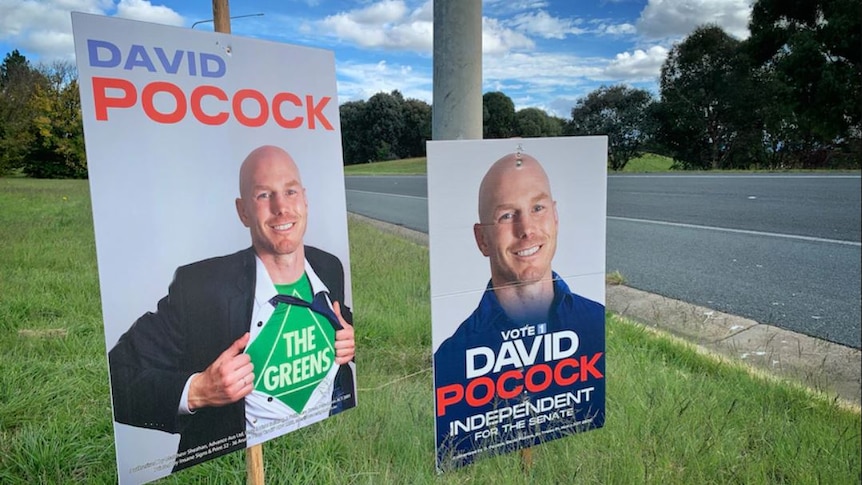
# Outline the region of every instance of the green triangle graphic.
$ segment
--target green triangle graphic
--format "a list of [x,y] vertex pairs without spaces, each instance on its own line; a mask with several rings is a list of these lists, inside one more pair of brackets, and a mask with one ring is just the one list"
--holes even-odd
[[272,315],[253,342],[247,347],[246,352],[250,357],[255,369],[254,389],[280,400],[297,413],[301,413],[313,393],[334,364],[334,337],[335,331],[327,318],[306,307],[279,303]]

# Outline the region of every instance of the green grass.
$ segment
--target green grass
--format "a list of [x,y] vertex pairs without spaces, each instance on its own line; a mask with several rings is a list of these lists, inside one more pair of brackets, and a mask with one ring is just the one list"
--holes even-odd
[[632,159],[626,164],[622,171],[624,173],[637,173],[660,172],[670,172],[674,163],[672,158],[650,153],[647,153],[642,156]]
[[379,175],[396,174],[400,175],[419,174],[426,174],[426,157],[413,158],[407,159],[344,166],[345,175]]
[[[533,466],[525,470],[518,453],[485,459],[469,467],[437,476],[434,470],[433,413],[430,366],[430,315],[427,249],[351,219],[350,235],[359,381],[358,408],[264,444],[264,459],[268,483],[443,484],[628,483],[756,483],[860,483],[862,442],[858,409],[845,408],[796,386],[753,376],[746,367],[720,362],[687,345],[610,315],[607,327],[607,424],[601,429],[555,441],[533,449]],[[0,484],[116,483],[104,341],[102,332],[92,226],[86,182],[0,179],[0,349]],[[234,453],[168,477],[157,483],[239,483],[245,480],[244,453]],[[18,331],[66,329],[66,334],[22,332]]]
[[[402,175],[426,173],[426,157],[408,159],[344,166],[345,175],[386,175],[395,174]],[[648,153],[643,156],[630,160],[621,172],[625,173],[669,172],[674,161],[667,157]]]
[[[700,171],[682,171],[673,169],[674,162],[672,158],[646,152],[643,156],[630,160],[620,172],[609,171],[610,174],[617,173],[663,173],[673,172],[690,174],[701,173],[773,173],[778,172],[782,173],[793,172],[803,173],[818,172],[832,172],[828,170],[805,170],[801,169],[787,170],[715,170],[706,172]],[[344,166],[345,175],[407,175],[416,174],[420,175],[426,173],[426,157],[355,165]]]

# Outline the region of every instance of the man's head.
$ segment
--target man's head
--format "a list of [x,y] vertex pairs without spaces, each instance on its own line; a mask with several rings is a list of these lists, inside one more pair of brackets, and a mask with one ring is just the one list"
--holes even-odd
[[240,219],[244,225],[250,229],[253,247],[260,258],[292,254],[301,249],[307,224],[307,202],[299,171],[292,157],[284,150],[278,147],[266,145],[253,150],[242,163],[239,183],[240,197],[236,199],[236,208]]
[[494,163],[483,178],[479,192],[479,223],[474,225],[474,235],[480,251],[490,259],[492,285],[496,287],[531,283],[552,279],[551,262],[555,253],[558,225],[556,203],[552,197],[548,178],[544,170],[537,160],[529,155],[512,153],[505,156]]

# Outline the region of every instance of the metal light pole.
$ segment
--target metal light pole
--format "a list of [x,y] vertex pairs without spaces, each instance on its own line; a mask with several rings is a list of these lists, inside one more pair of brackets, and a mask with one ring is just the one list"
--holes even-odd
[[433,89],[432,112],[432,140],[469,139],[482,139],[482,0],[433,0]]

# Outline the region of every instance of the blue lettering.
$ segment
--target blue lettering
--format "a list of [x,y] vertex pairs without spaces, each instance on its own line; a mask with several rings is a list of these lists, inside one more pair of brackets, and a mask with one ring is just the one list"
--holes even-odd
[[161,47],[154,47],[155,52],[166,72],[170,74],[176,74],[182,61],[182,59],[184,52],[181,50],[177,50],[173,56],[173,60],[169,62],[166,54]]
[[[211,54],[200,53],[201,65],[201,75],[204,77],[223,77],[226,71],[226,66],[224,61],[221,57]],[[210,60],[216,63],[217,70],[213,71],[210,67]]]
[[192,51],[188,51],[189,71],[189,75],[193,76],[197,75],[196,61],[195,57],[195,53]]
[[122,52],[118,46],[108,41],[93,39],[87,39],[87,46],[90,66],[102,68],[114,68],[122,66],[123,70],[132,70],[138,68],[143,68],[152,73],[162,71],[167,74],[178,74],[185,59],[188,64],[188,75],[193,76],[200,76],[210,78],[219,78],[225,76],[227,70],[225,59],[216,54],[180,50],[170,51],[162,47],[151,47],[153,53],[148,52],[148,47],[137,44],[132,44],[124,61]]
[[124,70],[131,70],[136,67],[144,67],[151,72],[157,72],[144,47],[144,46],[133,44],[130,49],[128,57],[124,66]]
[[[89,62],[92,67],[102,67],[109,68],[118,66],[120,64],[121,56],[119,48],[115,45],[109,42],[105,41],[91,39],[87,39]],[[101,59],[99,55],[100,50],[105,51],[110,55],[108,59]]]

